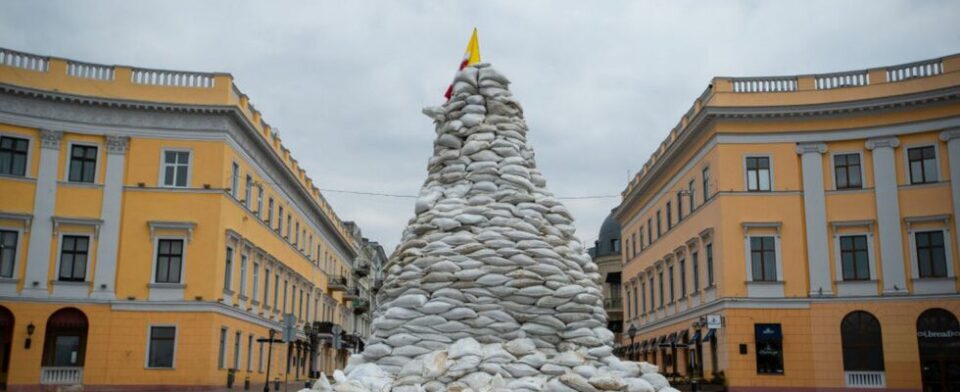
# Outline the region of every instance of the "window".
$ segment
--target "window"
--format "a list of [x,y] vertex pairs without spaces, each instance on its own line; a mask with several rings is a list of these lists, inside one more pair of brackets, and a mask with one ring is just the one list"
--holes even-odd
[[229,245],[226,249],[225,274],[224,281],[224,291],[228,292],[232,290],[232,271],[233,249]]
[[258,372],[262,373],[263,372],[264,364],[262,358],[263,360],[264,352],[264,342],[258,340]]
[[764,374],[781,375],[784,373],[783,364],[782,339],[781,324],[755,324],[756,360],[757,374]]
[[620,250],[620,248],[619,239],[612,239],[610,240],[611,250],[614,252],[619,252]]
[[300,228],[299,222],[296,222],[295,227],[295,232],[294,230],[295,236],[294,241],[294,245],[297,246],[299,245],[300,233]]
[[681,258],[679,261],[679,267],[680,273],[679,271],[680,287],[680,298],[686,298],[686,270],[685,259]]
[[68,181],[75,182],[91,183],[95,182],[96,173],[97,151],[97,146],[72,145],[71,150],[68,177]]
[[923,147],[909,148],[907,150],[911,184],[920,184],[937,182],[937,167],[935,146],[927,146]]
[[647,245],[653,244],[652,243],[652,236],[653,230],[652,219],[648,218],[647,224],[646,226],[648,230],[647,235]]
[[696,201],[695,197],[696,191],[695,184],[695,180],[691,179],[688,184],[688,188],[687,192],[688,194],[689,210],[692,214],[696,207]]
[[253,266],[252,285],[253,285],[251,298],[256,301],[259,295],[259,284],[260,262],[254,262]]
[[655,308],[655,294],[654,289],[655,291],[654,277],[651,275],[649,279],[649,286],[650,290],[649,292],[650,308],[652,312]]
[[658,273],[659,285],[659,306],[661,309],[664,305],[664,297],[665,299],[664,292],[664,284],[663,271],[659,269]]
[[676,200],[678,217],[678,224],[683,218],[683,192],[681,191],[679,192],[678,192],[676,196],[677,196]]
[[240,360],[241,346],[241,332],[237,331],[235,334],[234,348],[233,357],[233,362],[232,369],[239,369]]
[[252,176],[248,174],[245,179],[244,201],[244,206],[249,209],[252,203],[252,189],[253,181]]
[[278,209],[278,223],[276,229],[277,232],[282,236],[283,236],[282,226],[283,224],[284,209],[283,206],[279,206]]
[[64,235],[62,239],[59,278],[60,281],[85,281],[86,277],[86,270],[89,247],[89,236],[80,236]]
[[248,336],[247,343],[247,356],[246,360],[247,364],[246,368],[248,372],[252,371],[253,363],[253,347],[254,338],[252,334]]
[[637,305],[638,299],[638,291],[636,287],[634,287],[633,294],[633,314],[635,318],[638,313],[638,303]]
[[693,281],[693,291],[697,293],[700,289],[699,266],[699,253],[695,251],[691,253],[691,257]]
[[15,270],[18,236],[20,234],[16,231],[0,230],[0,278],[14,278]]
[[668,230],[672,229],[672,209],[671,202],[667,202],[666,205],[666,216],[667,226]]
[[241,254],[239,285],[240,296],[246,297],[247,270],[248,258],[247,254]]
[[163,151],[163,175],[162,186],[167,187],[188,187],[188,179],[190,160],[190,153],[187,151]]
[[218,364],[218,368],[221,369],[225,368],[226,346],[227,332],[227,328],[221,328],[220,332],[219,341]]
[[947,276],[947,270],[944,239],[943,231],[939,230],[935,231],[915,232],[915,238],[919,275],[922,278],[938,278]]
[[627,239],[626,241],[626,245],[623,254],[627,260],[629,260],[631,256],[630,252],[631,248],[631,244],[630,239]]
[[157,255],[156,266],[155,283],[181,283],[181,276],[183,257],[183,247],[184,241],[181,239],[159,239],[157,245]]
[[271,273],[269,268],[264,268],[264,280],[263,289],[264,287],[263,296],[263,306],[267,307],[268,306],[269,293]]
[[273,227],[273,216],[274,204],[274,200],[271,196],[268,200],[268,206],[266,222],[268,223],[268,227]]
[[862,188],[862,180],[860,154],[856,153],[850,153],[846,154],[840,154],[834,155],[834,169],[835,175],[834,177],[836,189],[858,189]]
[[674,266],[670,265],[668,269],[669,285],[669,293],[670,303],[673,303],[675,299],[675,283]]
[[640,227],[639,232],[639,238],[640,250],[643,251],[641,250],[645,249],[644,238],[644,228],[642,227]]
[[288,287],[288,280],[284,279],[283,291],[283,295],[282,310],[285,314],[286,313],[287,309]]
[[236,162],[232,163],[231,184],[230,192],[233,197],[236,198],[238,194],[239,190],[238,191],[239,183],[239,175],[240,169],[238,164]]
[[645,281],[641,281],[641,286],[640,290],[641,298],[642,314],[646,314],[647,312],[646,288],[646,286]]
[[750,237],[750,247],[752,274],[752,281],[777,281],[775,241],[774,237],[768,236],[758,236],[756,237]]
[[710,197],[709,188],[709,179],[710,171],[709,167],[704,167],[702,170],[702,178],[703,200],[704,205],[708,201]]
[[263,213],[263,203],[264,191],[262,185],[258,185],[257,208],[256,213],[258,218],[262,219]]
[[289,241],[292,238],[291,233],[292,215],[288,213],[287,215],[286,228],[286,237]]
[[712,287],[715,281],[714,278],[713,245],[708,243],[705,247],[707,271],[707,281],[708,287]]
[[172,326],[151,326],[150,330],[147,367],[152,368],[173,368],[174,360],[175,346],[176,328]]
[[864,311],[855,311],[848,314],[841,322],[841,334],[843,358],[843,366],[845,371],[884,371],[884,360],[880,322],[871,314]]
[[661,215],[661,211],[658,210],[656,214],[657,226],[657,230],[658,240],[662,234]]
[[275,312],[277,312],[281,310],[277,308],[278,301],[279,285],[280,276],[278,271],[275,276],[273,298],[273,302],[272,306]]
[[[636,232],[632,233],[633,242],[632,253],[631,257],[635,257],[637,254],[640,246],[638,240],[638,235]],[[640,235],[642,238],[642,233]]]
[[842,267],[843,280],[870,280],[869,262],[866,235],[839,236]]
[[770,157],[746,157],[747,183],[747,190],[752,192],[761,191],[771,191],[770,164]]
[[0,174],[19,176],[26,176],[27,159],[29,144],[29,140],[26,139],[4,136],[0,138]]

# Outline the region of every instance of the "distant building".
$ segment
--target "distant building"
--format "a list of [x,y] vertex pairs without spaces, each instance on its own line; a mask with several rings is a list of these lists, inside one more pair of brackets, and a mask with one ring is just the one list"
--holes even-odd
[[[0,49],[0,384],[12,391],[81,384],[85,389],[223,387],[231,376],[239,389],[246,378],[256,385],[267,377],[296,380],[344,366],[349,351],[356,346],[345,329],[355,315],[369,317],[350,296],[358,278],[354,264],[362,248],[358,230],[343,223],[288,150],[228,74],[173,71],[95,64]],[[293,315],[295,329],[288,343],[269,344],[261,340],[282,329],[285,315]]]
[[625,328],[636,327],[636,338],[622,337],[626,355],[657,363],[665,374],[725,381],[731,391],[879,388],[919,391],[960,390],[960,343],[957,239],[960,223],[960,54],[908,64],[831,74],[770,77],[716,77],[625,189],[616,217],[622,227],[625,297]]
[[622,291],[621,282],[622,259],[620,245],[621,228],[611,213],[604,221],[601,226],[598,237],[593,247],[588,250],[591,257],[598,266],[600,275],[603,282],[604,308],[607,314],[608,327],[615,335],[615,339],[618,345],[621,340],[621,336],[623,325]]

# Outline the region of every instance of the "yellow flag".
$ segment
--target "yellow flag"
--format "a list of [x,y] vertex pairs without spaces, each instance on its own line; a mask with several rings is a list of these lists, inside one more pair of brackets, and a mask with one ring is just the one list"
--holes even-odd
[[[479,63],[481,60],[477,29],[475,27],[469,41],[459,68],[460,71],[471,65]],[[451,84],[445,92],[444,97],[449,100],[451,98],[453,85]]]

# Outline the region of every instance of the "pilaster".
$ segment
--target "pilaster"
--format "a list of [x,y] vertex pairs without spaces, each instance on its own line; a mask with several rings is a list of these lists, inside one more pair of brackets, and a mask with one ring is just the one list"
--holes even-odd
[[951,199],[953,210],[953,219],[957,235],[960,235],[960,128],[955,128],[942,132],[939,136],[940,140],[947,142],[948,157],[949,165],[951,189]]
[[41,145],[33,215],[30,228],[31,238],[29,242],[25,275],[24,287],[21,296],[44,297],[49,295],[48,288],[48,277],[51,258],[51,242],[53,238],[53,217],[55,208],[58,165],[63,132],[41,129],[40,134]]
[[801,155],[806,242],[809,277],[809,294],[813,296],[832,295],[832,287],[829,263],[828,242],[826,218],[822,155],[828,150],[826,144],[821,142],[797,144],[796,152]]
[[107,155],[102,204],[102,226],[97,244],[97,259],[92,297],[104,299],[115,299],[115,289],[117,264],[119,248],[120,221],[122,206],[123,177],[125,165],[125,158],[130,138],[118,136],[107,135],[106,146]]
[[870,138],[866,142],[866,148],[872,150],[878,229],[883,277],[883,294],[907,294],[906,283],[906,272],[902,242],[903,231],[901,227],[898,197],[898,187],[896,173],[896,162],[894,150],[901,145],[897,137]]

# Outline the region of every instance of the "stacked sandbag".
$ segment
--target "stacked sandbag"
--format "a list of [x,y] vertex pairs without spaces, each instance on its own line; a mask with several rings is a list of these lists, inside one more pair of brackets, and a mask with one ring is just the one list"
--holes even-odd
[[477,64],[455,74],[451,100],[442,106],[423,109],[435,122],[437,134],[427,176],[415,205],[415,216],[408,223],[400,244],[385,267],[386,277],[378,296],[381,305],[374,315],[373,332],[361,356],[353,359],[349,370],[364,369],[357,377],[350,371],[332,388],[385,388],[387,378],[390,390],[478,390],[484,385],[506,390],[646,390],[636,364],[623,364],[611,355],[614,335],[607,329],[598,269],[574,234],[573,220],[566,208],[549,192],[526,141],[527,128],[521,107],[508,90],[509,80],[486,64]]

